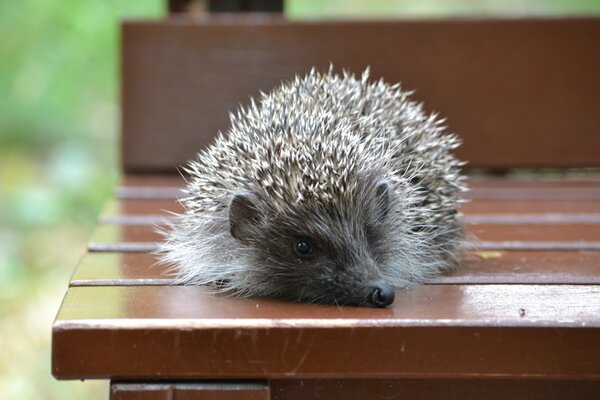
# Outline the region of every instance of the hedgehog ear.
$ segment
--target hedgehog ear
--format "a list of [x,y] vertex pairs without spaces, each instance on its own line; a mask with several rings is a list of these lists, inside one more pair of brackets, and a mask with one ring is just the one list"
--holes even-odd
[[251,237],[253,231],[252,226],[259,219],[258,197],[255,193],[247,191],[241,191],[235,193],[230,203],[229,210],[229,222],[231,235],[235,238],[241,241],[244,241]]
[[375,216],[377,221],[380,222],[384,220],[388,213],[390,208],[390,185],[388,179],[382,179],[377,182],[375,186],[376,204],[376,214]]

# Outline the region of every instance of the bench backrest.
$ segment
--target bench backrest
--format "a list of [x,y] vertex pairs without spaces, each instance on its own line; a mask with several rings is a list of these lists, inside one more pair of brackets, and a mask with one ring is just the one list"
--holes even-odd
[[268,91],[281,81],[309,71],[313,65],[324,71],[332,64],[337,71],[344,69],[359,74],[369,65],[373,79],[381,77],[390,83],[401,82],[405,89],[415,90],[414,98],[425,103],[426,109],[446,117],[449,128],[464,139],[458,155],[468,161],[470,168],[506,169],[516,167],[577,167],[600,166],[600,18],[547,19],[354,21],[350,22],[330,21],[289,22],[277,14],[247,14],[175,15],[160,21],[129,21],[122,25],[122,159],[125,172],[172,172],[228,127],[228,115],[261,91]]

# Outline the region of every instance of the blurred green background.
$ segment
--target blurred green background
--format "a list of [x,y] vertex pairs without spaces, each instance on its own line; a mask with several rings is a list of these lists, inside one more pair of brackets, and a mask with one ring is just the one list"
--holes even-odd
[[[27,0],[19,2],[0,1],[0,344],[0,399],[108,398],[106,382],[57,382],[50,376],[50,334],[51,324],[67,286],[69,276],[83,252],[98,212],[118,181],[118,20],[129,17],[160,18],[165,15],[163,0],[54,0],[36,1]],[[451,1],[363,0],[290,0],[285,3],[289,18],[357,17],[407,17],[411,18],[471,15],[576,15],[600,13],[600,0],[550,0],[510,1],[458,0]]]

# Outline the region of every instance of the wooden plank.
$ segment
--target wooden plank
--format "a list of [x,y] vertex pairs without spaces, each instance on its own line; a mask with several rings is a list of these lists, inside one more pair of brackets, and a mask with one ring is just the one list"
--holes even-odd
[[71,278],[70,286],[77,286],[150,285],[171,285],[173,282],[173,275],[169,271],[172,266],[159,265],[156,256],[152,254],[140,253],[97,252],[95,253],[86,253],[80,261]]
[[[514,200],[510,201],[500,200],[476,199],[461,205],[461,210],[472,220],[482,218],[479,214],[492,214],[502,216],[511,216],[515,215],[523,221],[523,216],[546,216],[548,220],[553,220],[553,216],[568,220],[568,218],[581,219],[581,222],[592,221],[598,223],[597,218],[600,214],[600,199],[596,200],[569,201],[561,200]],[[100,217],[100,223],[118,223],[119,219],[126,220],[126,216],[151,216],[155,218],[159,216],[172,216],[172,213],[180,213],[184,211],[180,203],[173,199],[113,199],[104,208]]]
[[467,203],[461,205],[461,209],[467,216],[481,214],[497,214],[501,215],[520,214],[530,214],[534,215],[547,214],[561,214],[584,215],[596,214],[600,213],[600,198],[593,200],[579,200],[581,201],[547,199],[533,200],[529,199],[511,200],[481,199],[475,199],[471,200]]
[[116,191],[117,197],[121,199],[173,199],[186,197],[186,193],[179,187],[151,187],[153,188],[145,187],[119,187]]
[[[471,238],[470,248],[491,249],[512,249],[516,247],[522,250],[527,250],[527,245],[531,244],[536,249],[540,246],[546,250],[585,249],[600,249],[600,229],[594,224],[515,224],[511,225],[491,224],[478,224],[476,225],[466,225],[467,233]],[[157,248],[153,245],[163,239],[153,225],[99,225],[95,230],[90,240],[88,248],[93,251],[152,251]],[[542,243],[549,243],[545,248]],[[507,243],[505,247],[501,243]]]
[[174,213],[182,213],[184,210],[183,206],[177,201],[173,199],[166,200],[156,199],[113,199],[107,203],[97,221],[102,224],[113,224],[146,225],[144,224],[156,225],[165,224],[175,219]]
[[357,400],[370,399],[379,400],[400,399],[423,400],[478,400],[482,399],[491,400],[519,400],[542,399],[549,400],[576,399],[587,400],[600,397],[600,381],[580,381],[566,380],[555,381],[524,379],[509,380],[505,379],[404,379],[400,380],[386,379],[364,379],[360,380],[342,379],[325,379],[279,380],[270,380],[273,398],[279,400],[311,399],[328,400],[344,399],[349,400]]
[[[415,400],[484,400],[528,400],[534,398],[541,398],[549,400],[561,400],[567,398],[571,400],[588,400],[600,396],[600,382],[567,380],[552,381],[531,379],[375,379],[276,379],[269,382],[273,398],[277,400],[315,399],[324,400],[362,400],[366,399],[381,400],[408,398]],[[174,383],[111,383],[111,400],[148,399],[170,400],[174,398],[180,399],[183,393],[194,393],[196,386],[202,386],[206,384]],[[266,399],[270,397],[251,397],[258,391],[244,393],[226,392],[220,395],[238,395],[234,399]],[[206,391],[201,388],[197,393],[199,399],[208,400]],[[217,397],[218,400],[223,400],[225,397]],[[232,385],[225,381],[224,385]]]
[[499,250],[536,251],[600,251],[600,242],[594,241],[576,241],[572,242],[564,241],[560,242],[548,241],[508,241],[476,241],[468,243],[464,246],[468,249],[472,250],[495,251]]
[[185,181],[181,175],[174,173],[169,174],[124,174],[121,179],[121,187],[182,187],[185,185]]
[[270,390],[268,384],[263,382],[239,382],[229,381],[227,382],[187,383],[128,383],[112,382],[110,388],[110,400],[172,400],[176,398],[178,400],[236,400],[240,399],[257,400],[270,400]]
[[[461,216],[460,220],[468,224],[503,224],[507,225],[524,224],[592,224],[596,225],[600,224],[600,213],[556,213],[534,214],[525,213],[505,214],[491,214],[473,214]],[[160,214],[140,215],[101,215],[97,221],[102,224],[131,225],[164,225],[170,223],[176,222],[180,219],[178,215]]]
[[156,227],[145,225],[98,225],[94,231],[90,240],[90,243],[119,243],[142,242],[159,242],[162,238],[160,234],[156,231]]
[[[600,284],[600,251],[474,251],[465,254],[461,263],[455,270],[431,279],[427,284]],[[173,266],[157,264],[157,257],[150,253],[106,253],[88,253],[82,258],[71,279],[70,286],[122,286],[145,285],[173,285]]]
[[587,173],[584,171],[570,173],[567,171],[561,171],[559,177],[551,173],[537,172],[519,174],[518,172],[513,174],[496,176],[484,175],[468,175],[468,184],[472,189],[481,190],[495,189],[499,190],[530,189],[538,190],[542,189],[577,190],[591,189],[596,190],[600,190],[600,175],[591,171]]
[[117,198],[126,199],[172,199],[184,197],[185,193],[181,190],[185,187],[185,181],[181,175],[175,174],[127,174],[122,177],[121,185],[115,190]]
[[[465,223],[474,224],[600,224],[600,200],[579,201],[575,202],[558,200],[554,201],[528,200],[508,201],[486,200],[474,200],[461,206],[461,210],[466,214],[462,219]],[[159,225],[176,221],[178,217],[172,213],[180,213],[184,211],[183,207],[177,200],[143,199],[116,199],[108,202],[97,221],[103,224],[134,225]]]
[[518,224],[510,225],[488,224],[471,224],[466,226],[467,233],[474,236],[474,241],[481,241],[494,242],[509,241],[532,242],[536,241],[541,242],[545,241],[550,242],[576,242],[591,241],[596,242],[600,241],[600,230],[597,225],[583,224],[548,224],[544,225],[534,224]]
[[173,400],[173,391],[170,385],[144,383],[136,384],[130,384],[125,387],[118,385],[110,384],[110,400]]
[[[514,214],[472,214],[463,216],[461,219],[464,223],[471,224],[486,224],[490,225],[495,224],[511,225],[526,224],[586,224],[596,225],[600,224],[600,213],[544,213],[540,214],[522,213],[523,214],[516,213]],[[532,208],[535,209],[535,204],[531,204]]]
[[184,209],[180,202],[174,199],[163,200],[161,199],[111,199],[103,209],[99,218],[100,223],[110,223],[110,219],[134,216],[159,216],[168,217],[173,215],[173,213],[182,213]]
[[600,284],[600,251],[473,251],[465,253],[460,264],[455,270],[432,279],[429,284]]
[[397,300],[390,308],[378,309],[311,305],[263,299],[242,299],[213,294],[208,288],[187,286],[75,287],[69,289],[53,327],[52,372],[59,379],[91,378],[135,379],[152,378],[220,379],[235,378],[376,378],[426,377],[439,378],[532,377],[550,379],[600,379],[600,286],[537,285],[422,285],[396,291]]
[[589,117],[596,114],[600,96],[600,18],[564,18],[372,21],[308,21],[290,22],[278,17],[229,16],[207,18],[172,18],[160,21],[128,21],[124,23],[122,36],[123,162],[125,171],[172,171],[211,141],[218,131],[228,128],[228,114],[260,91],[268,91],[284,79],[308,72],[312,66],[326,71],[330,64],[359,73],[370,64],[373,78],[383,77],[389,82],[403,82],[404,89],[417,90],[414,99],[425,102],[427,110],[436,111],[448,118],[449,128],[463,137],[464,143],[457,154],[469,162],[468,167],[512,168],[517,167],[575,167],[600,165],[600,119]]
[[[497,178],[491,177],[469,177],[468,182],[470,190],[464,196],[476,205],[479,204],[483,205],[488,204],[482,200],[496,202],[498,206],[504,202],[510,202],[512,208],[520,204],[526,208],[529,201],[537,200],[536,205],[543,207],[548,204],[554,211],[558,211],[551,205],[561,203],[563,208],[570,203],[576,202],[573,207],[589,207],[590,212],[598,211],[598,200],[600,200],[600,182],[597,175],[590,174],[585,178],[553,178],[543,174],[537,174],[529,177],[519,178],[501,177]],[[474,212],[476,208],[469,211]]]
[[[589,189],[597,191],[600,190],[600,176],[596,173],[577,173],[571,174],[564,172],[561,177],[556,177],[550,174],[532,174],[521,177],[515,177],[514,175],[504,176],[468,176],[468,186],[473,190],[527,190],[531,189],[535,190],[552,189],[566,190],[570,193],[577,193],[577,191]],[[121,188],[155,188],[153,187],[182,188],[185,184],[185,180],[181,175],[175,174],[127,174],[122,177]]]
[[[468,182],[470,190],[464,194],[465,198],[475,200],[518,201],[531,200],[580,202],[600,200],[600,179],[593,178],[597,175],[591,175],[586,179],[564,179],[546,178],[538,176],[528,179],[500,178],[470,178]],[[117,189],[117,197],[123,199],[173,199],[185,196],[181,189],[185,186],[183,179],[179,176],[174,175],[170,177],[164,175],[155,177],[155,175],[128,175],[124,177],[123,185]]]

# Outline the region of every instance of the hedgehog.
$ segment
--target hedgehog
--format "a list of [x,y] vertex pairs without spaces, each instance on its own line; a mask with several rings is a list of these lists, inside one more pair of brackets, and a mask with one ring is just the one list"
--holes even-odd
[[230,115],[230,127],[183,168],[187,180],[186,197],[180,200],[185,210],[164,233],[159,252],[161,261],[175,266],[178,284],[207,285],[241,296],[259,296],[313,303],[381,307],[394,303],[395,288],[422,282],[455,265],[463,242],[463,228],[459,221],[460,193],[466,189],[461,171],[463,164],[451,152],[461,144],[457,136],[446,132],[443,120],[424,111],[423,105],[408,98],[412,93],[380,80],[370,81],[368,69],[358,77],[347,72],[336,74],[331,67],[328,72],[313,71],[282,84]]

